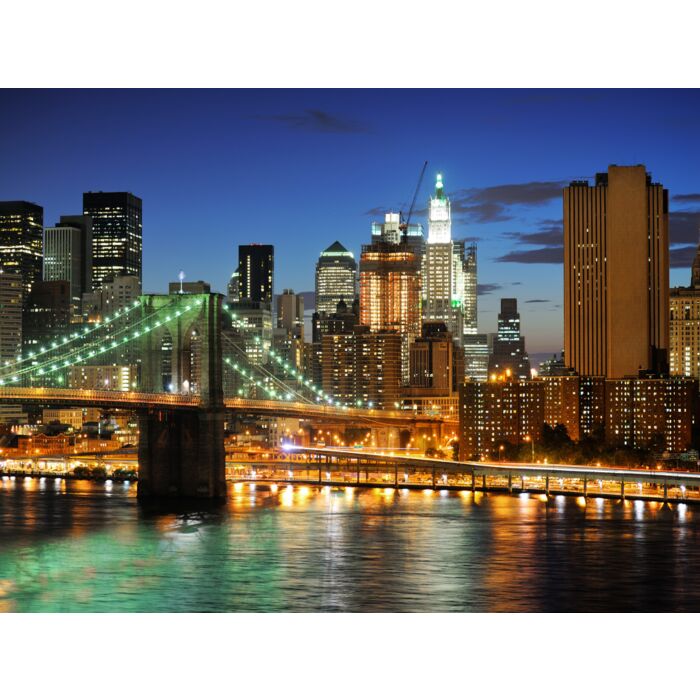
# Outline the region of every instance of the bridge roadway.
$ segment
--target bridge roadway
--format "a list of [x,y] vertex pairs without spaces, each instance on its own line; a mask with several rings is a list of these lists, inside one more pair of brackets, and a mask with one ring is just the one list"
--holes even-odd
[[[284,449],[292,454],[305,455],[308,459],[307,463],[290,462],[281,468],[292,471],[318,471],[318,483],[333,483],[333,473],[346,472],[353,476],[348,480],[360,485],[407,486],[429,485],[435,488],[501,489],[549,493],[556,493],[658,500],[700,501],[700,473],[696,472],[552,464],[537,464],[478,462],[460,462],[400,454],[401,450],[369,451],[362,449],[320,448],[289,445]],[[388,471],[391,479],[369,484],[372,471]],[[423,474],[426,478],[411,482],[410,474]],[[399,477],[399,470],[404,471],[403,482]]]
[[[161,393],[152,393],[136,391],[86,390],[54,388],[0,387],[0,403],[33,404],[57,406],[136,409],[149,407],[191,410],[200,406],[200,398],[196,395]],[[334,423],[355,422],[360,419],[368,423],[396,426],[419,423],[428,425],[455,422],[438,416],[420,415],[405,411],[353,408],[343,408],[328,405],[236,398],[227,398],[224,403],[227,410],[243,413],[284,417],[323,419]]]

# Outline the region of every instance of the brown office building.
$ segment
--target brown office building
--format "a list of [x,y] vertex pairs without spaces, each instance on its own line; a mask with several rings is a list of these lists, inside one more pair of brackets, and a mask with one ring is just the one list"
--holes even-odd
[[610,166],[607,173],[597,173],[593,187],[586,181],[575,181],[564,189],[564,270],[565,354],[568,364],[581,375],[614,378],[637,376],[640,371],[667,372],[669,287],[668,191],[652,180],[643,165],[632,166]]

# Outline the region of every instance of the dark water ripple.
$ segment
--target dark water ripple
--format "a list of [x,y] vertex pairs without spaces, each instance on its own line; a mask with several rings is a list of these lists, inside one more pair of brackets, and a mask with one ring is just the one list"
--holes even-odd
[[425,611],[700,611],[700,517],[692,506],[555,498],[418,491],[321,489],[238,485],[226,506],[203,509],[144,507],[136,502],[134,485],[6,479],[0,485],[0,611]]

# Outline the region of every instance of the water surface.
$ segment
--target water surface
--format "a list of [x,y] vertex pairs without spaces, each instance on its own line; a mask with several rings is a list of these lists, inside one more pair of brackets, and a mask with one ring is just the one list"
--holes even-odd
[[372,611],[699,611],[700,603],[700,520],[696,507],[626,501],[518,495],[396,490],[237,485],[225,506],[192,508],[144,507],[136,502],[136,484],[19,479],[0,482],[0,611]]

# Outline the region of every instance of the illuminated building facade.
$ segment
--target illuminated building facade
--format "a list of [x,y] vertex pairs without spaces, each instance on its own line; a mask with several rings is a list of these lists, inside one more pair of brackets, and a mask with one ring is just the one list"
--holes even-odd
[[373,244],[378,243],[385,243],[395,245],[404,244],[415,253],[420,261],[425,249],[425,240],[423,234],[423,228],[421,224],[409,224],[405,226],[405,232],[402,228],[401,218],[399,213],[391,212],[386,212],[383,223],[377,222],[373,222],[371,226],[371,241]]
[[622,379],[606,381],[605,400],[605,412],[606,418],[605,433],[608,444],[680,453],[686,451],[692,444],[693,425],[697,418],[698,380],[675,377],[667,379]]
[[512,298],[501,298],[501,310],[498,316],[498,332],[493,341],[493,347],[489,362],[489,375],[499,375],[508,373],[522,380],[531,378],[531,372],[530,361],[525,349],[525,339],[521,336],[520,323],[520,316],[517,309],[517,300]]
[[136,365],[87,365],[70,367],[68,371],[68,387],[73,389],[100,390],[129,391],[137,387],[138,377],[138,369]]
[[463,342],[464,325],[465,280],[464,244],[452,242],[450,201],[445,194],[441,175],[438,173],[434,193],[429,202],[429,231],[422,264],[422,284],[423,318],[426,322],[437,321],[444,322],[455,341],[461,346]]
[[62,216],[60,221],[53,227],[49,227],[44,230],[43,249],[43,281],[65,281],[69,282],[73,321],[81,322],[82,294],[92,291],[92,222],[90,216],[78,215],[76,216]]
[[421,332],[421,294],[420,261],[418,256],[407,244],[376,243],[363,246],[360,263],[360,323],[368,327],[371,332],[394,332],[400,337],[402,346],[401,357],[401,374],[403,382],[408,383],[409,375],[409,345]]
[[333,400],[343,404],[369,406],[388,409],[394,409],[401,399],[401,378],[400,363],[402,346],[401,339],[398,334],[389,332],[370,332],[368,328],[359,326],[351,333],[326,333],[322,339],[322,384],[324,392],[332,396]]
[[544,422],[553,427],[560,424],[565,426],[569,437],[576,442],[587,436],[603,434],[605,419],[605,380],[601,377],[583,377],[572,375],[570,376],[542,376],[541,380],[544,386]]
[[544,420],[544,384],[539,380],[519,381],[512,379],[481,382],[468,381],[461,386],[459,394],[460,459],[465,460],[497,456],[501,445],[508,443],[512,445],[519,445],[530,440],[538,440],[541,436]]
[[24,291],[28,294],[33,285],[42,280],[42,254],[43,208],[35,204],[24,201],[5,201],[0,203],[0,269],[8,273],[16,273],[20,275]]
[[96,290],[105,283],[119,276],[135,276],[142,284],[142,199],[128,192],[85,192],[83,196],[83,214],[92,217],[92,289]]
[[315,284],[315,310],[319,313],[331,314],[335,313],[338,302],[342,301],[351,305],[356,296],[357,274],[357,265],[353,253],[348,251],[340,242],[336,241],[322,252],[316,265]]
[[73,319],[74,307],[70,282],[62,280],[55,281],[43,281],[34,285],[25,302],[23,316],[23,346],[25,352],[35,351],[60,336],[70,332],[69,327]]
[[274,275],[274,246],[270,245],[251,244],[239,246],[238,285],[239,300],[244,301],[265,304],[271,309],[273,301]]
[[611,378],[637,376],[640,370],[663,374],[667,369],[667,355],[669,344],[669,272],[668,193],[661,184],[653,183],[642,165],[625,167],[611,165],[606,173],[597,173],[593,187],[586,181],[572,182],[564,191],[564,298],[565,360],[578,374]]
[[683,287],[670,289],[669,342],[669,356],[670,374],[700,379],[700,246],[699,246],[692,265],[691,283],[690,287]]

